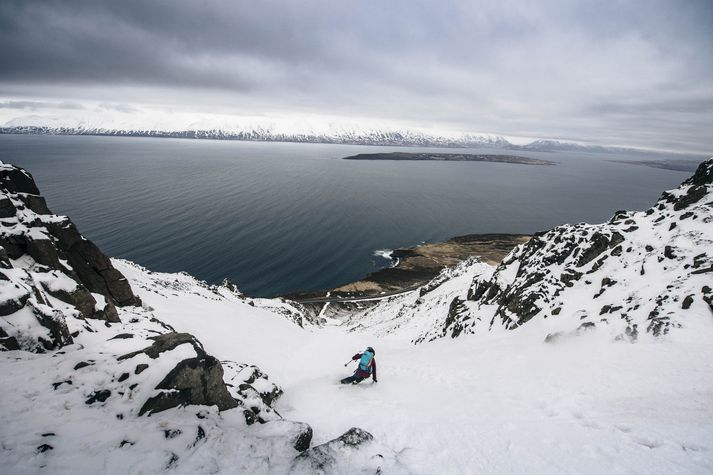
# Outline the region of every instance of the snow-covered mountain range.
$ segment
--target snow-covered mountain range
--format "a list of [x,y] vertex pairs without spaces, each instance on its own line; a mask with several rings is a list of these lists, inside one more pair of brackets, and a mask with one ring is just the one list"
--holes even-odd
[[[713,468],[713,417],[708,407],[713,386],[713,162],[711,158],[677,189],[666,192],[651,209],[641,212],[618,211],[608,223],[562,225],[517,246],[496,268],[472,258],[445,270],[425,286],[396,296],[341,305],[329,303],[315,309],[282,299],[251,299],[230,284],[210,286],[186,274],[156,273],[128,261],[109,259],[66,218],[52,214],[28,171],[9,165],[0,165],[0,374],[5,387],[0,403],[0,460],[6,473],[159,473],[461,473],[465,472],[544,473],[670,472],[709,473]],[[338,385],[346,360],[367,345],[374,346],[379,364],[379,384]]]
[[178,117],[173,120],[110,119],[90,121],[82,118],[74,120],[70,118],[39,115],[28,115],[9,120],[0,127],[0,134],[77,135],[180,138],[309,143],[347,144],[358,145],[441,147],[450,148],[484,148],[510,150],[601,152],[634,152],[638,149],[595,145],[548,139],[539,139],[527,144],[516,144],[501,136],[490,134],[479,134],[396,126],[388,123],[367,125],[357,122],[346,122],[342,120],[276,119],[252,118]]

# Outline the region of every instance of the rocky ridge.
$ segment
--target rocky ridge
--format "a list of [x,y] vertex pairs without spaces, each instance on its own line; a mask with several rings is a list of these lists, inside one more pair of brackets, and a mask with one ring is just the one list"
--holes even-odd
[[660,337],[681,326],[695,327],[701,318],[709,318],[713,309],[713,253],[713,158],[701,163],[694,175],[675,189],[664,193],[653,207],[643,212],[618,211],[607,223],[565,225],[537,234],[525,243],[518,246],[494,269],[475,260],[445,271],[429,285],[410,295],[387,299],[378,305],[353,313],[348,322],[354,330],[366,327],[379,328],[382,333],[407,330],[415,343],[475,333],[513,330],[522,327],[534,329],[548,342],[592,331],[603,332],[614,339],[633,341],[645,337]]

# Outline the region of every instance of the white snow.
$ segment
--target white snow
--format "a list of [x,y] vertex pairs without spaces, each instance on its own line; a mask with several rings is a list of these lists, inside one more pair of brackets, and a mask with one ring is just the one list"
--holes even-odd
[[[395,455],[384,463],[385,473],[659,473],[705,473],[713,470],[713,415],[709,403],[713,395],[713,324],[707,322],[688,330],[682,327],[665,339],[638,343],[612,342],[608,335],[593,332],[552,345],[542,343],[542,328],[524,326],[518,330],[442,340],[415,346],[410,343],[413,331],[383,333],[378,326],[348,332],[348,325],[301,329],[279,317],[237,301],[213,300],[188,291],[164,297],[150,291],[150,279],[166,280],[160,274],[146,275],[124,261],[114,261],[115,266],[128,277],[142,298],[155,310],[157,316],[180,330],[194,333],[218,358],[252,362],[268,373],[286,391],[276,408],[285,418],[308,422],[315,430],[314,444],[328,441],[356,425],[370,432]],[[353,369],[342,366],[354,353],[369,345],[376,349],[379,383],[364,382],[357,386],[340,386],[337,381]]]

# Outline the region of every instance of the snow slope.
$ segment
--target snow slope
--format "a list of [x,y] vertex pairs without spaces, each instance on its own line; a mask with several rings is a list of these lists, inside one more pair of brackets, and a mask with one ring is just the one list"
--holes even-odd
[[[385,473],[660,473],[706,473],[713,469],[713,415],[708,404],[713,394],[713,346],[709,344],[713,331],[710,324],[705,333],[680,329],[663,339],[636,343],[614,342],[607,334],[594,332],[554,344],[543,344],[541,330],[535,327],[448,339],[414,346],[410,341],[414,329],[403,332],[376,322],[356,328],[349,324],[298,328],[261,309],[260,301],[253,301],[254,308],[229,296],[219,299],[205,293],[198,282],[188,277],[148,273],[125,261],[113,261],[157,315],[179,329],[196,334],[219,358],[254,361],[277,381],[286,392],[275,408],[286,418],[307,421],[314,428],[316,445],[358,425],[372,434],[394,457],[381,465]],[[336,381],[351,371],[342,367],[351,355],[369,345],[376,347],[379,383],[339,386]],[[161,286],[175,278],[182,282],[182,290],[162,295]],[[458,277],[432,292],[445,296],[454,291]],[[469,281],[473,274],[460,274],[459,278]]]

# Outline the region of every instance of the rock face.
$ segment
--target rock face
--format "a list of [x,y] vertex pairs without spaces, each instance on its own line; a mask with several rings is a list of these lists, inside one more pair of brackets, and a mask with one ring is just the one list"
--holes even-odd
[[213,357],[206,354],[202,346],[192,335],[185,333],[168,333],[153,338],[153,344],[142,350],[120,356],[118,360],[125,360],[143,354],[152,359],[157,359],[163,353],[174,349],[181,345],[191,345],[196,353],[196,357],[182,360],[170,371],[156,387],[161,392],[147,400],[139,411],[139,415],[149,414],[180,406],[191,405],[198,405],[217,406],[219,410],[231,409],[239,405],[238,401],[230,395],[223,380],[223,369],[219,361]]
[[619,337],[633,340],[645,333],[658,337],[681,325],[687,316],[705,309],[708,296],[704,291],[706,280],[710,281],[713,259],[713,158],[700,165],[694,175],[674,190],[665,192],[655,205],[645,212],[618,211],[609,222],[596,225],[582,224],[561,226],[537,235],[511,252],[502,262],[491,277],[475,278],[467,293],[467,301],[452,301],[443,326],[428,331],[419,341],[489,330],[498,327],[511,330],[538,319],[570,323],[549,323],[545,326],[563,326],[565,331],[579,333],[582,329],[607,328]]
[[[83,318],[93,318],[115,323],[120,321],[115,306],[140,305],[140,300],[134,294],[124,276],[112,266],[111,262],[93,243],[82,236],[68,218],[51,214],[31,175],[21,168],[0,163],[0,266],[3,270],[0,279],[0,327],[7,336],[0,344],[7,349],[14,348],[16,343],[23,349],[37,351],[51,350],[73,342],[63,317],[65,307],[71,308]],[[36,324],[28,324],[28,315],[33,315]],[[27,325],[35,328],[31,332]]]

